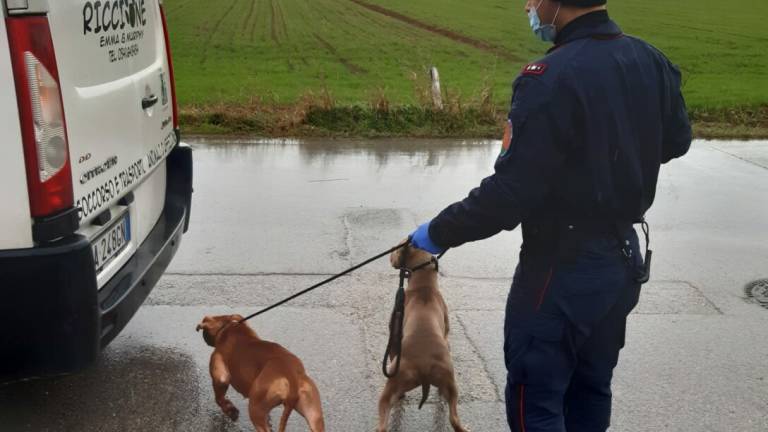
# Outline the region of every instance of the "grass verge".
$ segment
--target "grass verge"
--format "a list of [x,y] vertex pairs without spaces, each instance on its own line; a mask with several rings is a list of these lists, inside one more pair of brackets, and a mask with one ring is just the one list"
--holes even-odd
[[689,112],[693,123],[694,134],[697,138],[710,139],[768,139],[768,105],[755,107],[708,109],[694,109]]
[[[483,104],[452,102],[441,111],[429,106],[391,106],[385,103],[362,105],[336,106],[331,98],[304,98],[298,103],[290,105],[265,104],[257,101],[241,104],[229,104],[225,103],[187,106],[181,109],[181,123],[185,133],[199,135],[251,135],[267,137],[422,137],[469,138],[500,138],[506,112]],[[696,138],[711,139],[768,139],[768,106],[755,107],[712,109],[692,109],[690,113]]]

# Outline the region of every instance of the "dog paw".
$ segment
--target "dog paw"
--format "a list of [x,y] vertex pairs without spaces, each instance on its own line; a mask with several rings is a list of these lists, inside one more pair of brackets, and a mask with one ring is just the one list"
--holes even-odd
[[233,421],[237,421],[239,417],[239,411],[235,406],[230,403],[229,405],[223,408],[223,413]]
[[232,421],[237,421],[239,417],[239,411],[237,408],[233,407],[228,411],[228,413],[227,414]]

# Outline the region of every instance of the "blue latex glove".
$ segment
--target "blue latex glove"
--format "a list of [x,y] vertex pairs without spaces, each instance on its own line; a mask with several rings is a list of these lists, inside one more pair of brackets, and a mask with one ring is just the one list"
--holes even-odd
[[430,222],[427,222],[418,227],[410,236],[411,244],[415,247],[426,251],[434,255],[442,254],[445,250],[434,243],[429,234],[429,230]]

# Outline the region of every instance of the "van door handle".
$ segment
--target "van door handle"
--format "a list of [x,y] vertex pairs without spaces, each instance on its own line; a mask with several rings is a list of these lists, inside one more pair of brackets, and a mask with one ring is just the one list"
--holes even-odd
[[155,95],[150,95],[150,96],[143,98],[142,101],[141,105],[143,110],[149,109],[150,108],[154,106],[159,100],[159,98]]

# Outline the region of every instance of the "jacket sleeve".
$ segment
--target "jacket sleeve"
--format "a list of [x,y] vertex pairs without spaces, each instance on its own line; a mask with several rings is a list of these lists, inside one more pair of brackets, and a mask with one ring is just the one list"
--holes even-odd
[[512,132],[508,148],[498,157],[493,174],[485,179],[463,200],[447,207],[431,222],[429,232],[433,242],[444,248],[456,247],[467,242],[488,238],[504,230],[513,230],[533,210],[537,208],[547,196],[558,173],[565,160],[565,152],[560,144],[571,129],[569,125],[571,109],[564,92],[554,89],[539,77],[522,76],[516,80],[509,118]]
[[690,147],[692,140],[692,132],[688,114],[684,98],[682,93],[681,74],[678,68],[672,64],[668,62],[667,75],[666,79],[669,97],[668,109],[665,114],[663,125],[662,163],[666,163],[675,158],[681,157],[687,153]]

